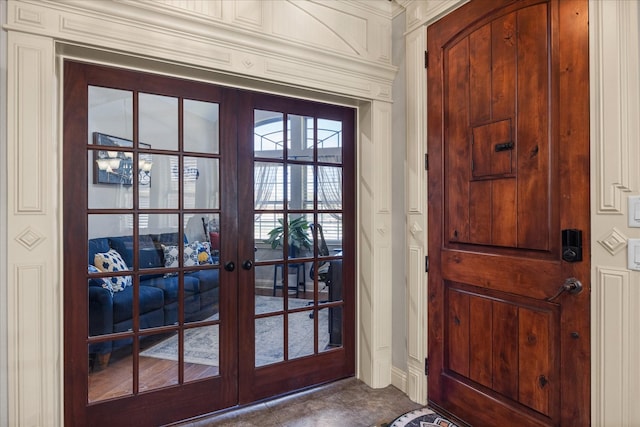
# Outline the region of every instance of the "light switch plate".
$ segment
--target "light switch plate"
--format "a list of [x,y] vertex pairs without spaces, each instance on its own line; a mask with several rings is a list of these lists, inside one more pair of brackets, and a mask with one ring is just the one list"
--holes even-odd
[[640,227],[640,196],[628,196],[628,226],[637,228]]
[[640,271],[640,239],[628,239],[628,243],[627,247],[628,251],[628,269],[633,270]]

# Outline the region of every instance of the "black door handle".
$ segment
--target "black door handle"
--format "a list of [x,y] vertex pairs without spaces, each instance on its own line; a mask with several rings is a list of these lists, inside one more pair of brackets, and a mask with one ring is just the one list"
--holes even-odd
[[229,262],[225,263],[224,267],[226,271],[231,272],[235,270],[235,263],[232,261],[227,261]]
[[245,260],[242,265],[242,268],[246,270],[250,270],[252,268],[253,264],[251,260]]

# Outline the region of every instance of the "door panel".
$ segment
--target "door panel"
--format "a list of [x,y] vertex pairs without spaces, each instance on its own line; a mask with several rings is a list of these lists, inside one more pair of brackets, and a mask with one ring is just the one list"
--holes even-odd
[[[242,316],[239,320],[239,329],[248,332],[240,337],[240,348],[256,357],[240,359],[239,376],[240,386],[239,403],[246,403],[299,388],[355,374],[355,298],[354,279],[355,251],[354,228],[355,198],[345,196],[354,193],[354,157],[355,117],[352,109],[243,92],[239,97],[241,112],[240,123],[250,124],[240,128],[240,140],[253,141],[253,146],[245,145],[239,155],[239,168],[253,186],[241,189],[247,204],[254,207],[242,212],[238,219],[242,235],[240,253],[256,267],[241,270],[241,282],[252,286],[241,286],[239,291]],[[272,176],[273,186],[263,185],[267,176]]]
[[588,291],[589,272],[588,253],[577,263],[562,261],[562,229],[583,230],[583,248],[588,248],[588,148],[587,1],[526,1],[470,2],[428,28],[429,58],[428,78],[429,192],[429,367],[429,403],[474,425],[589,425],[589,292],[556,294],[568,277],[577,277]]

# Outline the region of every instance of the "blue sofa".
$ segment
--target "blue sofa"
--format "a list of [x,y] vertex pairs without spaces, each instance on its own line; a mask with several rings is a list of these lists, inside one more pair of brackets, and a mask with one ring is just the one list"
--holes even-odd
[[[133,286],[129,286],[118,292],[112,292],[102,286],[101,280],[89,279],[89,335],[94,336],[130,331],[133,326]],[[178,323],[178,276],[150,271],[148,275],[140,275],[139,298],[139,315],[140,329],[172,325]],[[184,274],[185,303],[185,322],[207,319],[218,311],[219,281],[218,269],[204,269]],[[145,269],[165,267],[162,245],[176,245],[178,237],[176,232],[163,234],[139,236],[139,263],[141,273]],[[118,252],[129,267],[133,266],[133,237],[130,236],[91,238],[88,243],[88,264],[93,265],[95,254],[108,252],[111,248]],[[97,361],[100,367],[106,366],[113,351],[131,344],[131,338],[93,343],[89,348],[90,358]]]

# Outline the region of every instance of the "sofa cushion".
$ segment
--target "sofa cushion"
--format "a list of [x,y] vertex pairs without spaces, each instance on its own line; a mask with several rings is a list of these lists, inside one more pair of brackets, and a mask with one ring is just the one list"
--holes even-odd
[[192,273],[197,276],[199,280],[199,292],[205,292],[219,287],[219,269],[205,269],[207,270],[202,270]]
[[[131,319],[133,314],[132,308],[133,292],[133,287],[131,286],[126,288],[121,292],[114,294],[113,301],[113,320],[114,324]],[[141,316],[149,312],[162,308],[164,305],[164,295],[162,290],[148,286],[139,286],[139,312]]]
[[[127,265],[119,253],[115,249],[110,249],[109,251],[102,253],[97,253],[94,258],[94,265],[102,272],[117,272],[129,270]],[[123,290],[126,288],[131,286],[132,282],[131,276],[114,276],[109,278],[104,279],[106,283],[110,283],[110,290],[115,293]]]
[[[163,267],[163,263],[161,251],[158,250],[151,236],[147,235],[141,235],[139,238],[139,264],[141,269]],[[129,266],[133,266],[133,236],[121,236],[119,237],[110,237],[109,240],[110,246],[121,254],[124,260]]]
[[[178,301],[178,292],[179,288],[178,283],[178,276],[176,276],[152,278],[141,283],[141,285],[153,287],[160,289],[164,292],[164,303],[168,305],[169,304]],[[186,274],[184,277],[184,287],[186,295],[199,293],[199,281],[197,276]]]

